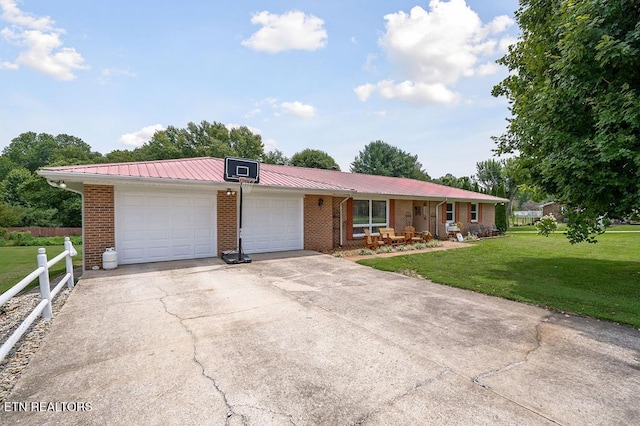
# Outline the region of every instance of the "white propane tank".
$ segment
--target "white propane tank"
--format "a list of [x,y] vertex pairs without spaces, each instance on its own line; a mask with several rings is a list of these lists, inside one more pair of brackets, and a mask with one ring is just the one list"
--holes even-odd
[[106,270],[114,269],[118,267],[117,257],[117,253],[114,247],[106,248],[105,252],[102,254],[103,264],[103,269]]

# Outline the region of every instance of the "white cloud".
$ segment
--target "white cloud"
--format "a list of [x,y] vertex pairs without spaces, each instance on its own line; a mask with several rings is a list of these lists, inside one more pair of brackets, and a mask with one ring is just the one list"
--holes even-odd
[[3,62],[0,62],[0,69],[11,69],[15,70],[19,68],[19,67],[17,64],[5,61],[1,61]]
[[508,48],[512,45],[517,43],[519,40],[515,37],[510,36],[506,36],[499,41],[499,49],[501,53],[505,53],[508,52]]
[[376,54],[370,53],[367,56],[365,64],[364,63],[363,68],[366,71],[376,72],[375,60],[376,61],[378,57]]
[[251,118],[262,113],[262,111],[260,108],[256,108],[244,114],[243,118]]
[[17,69],[21,64],[61,80],[71,80],[75,79],[74,70],[89,69],[84,63],[84,58],[73,48],[64,47],[60,37],[66,30],[54,26],[55,22],[50,17],[35,17],[24,12],[19,9],[15,0],[0,0],[0,6],[2,10],[0,17],[11,25],[0,30],[0,36],[6,40],[22,48],[14,63],[3,62],[0,69]]
[[129,133],[122,135],[119,139],[119,143],[126,145],[137,147],[141,146],[152,138],[156,131],[160,131],[165,129],[164,125],[159,124],[155,124],[150,126],[147,126],[135,132]]
[[224,125],[230,130],[233,129],[237,129],[241,127],[245,127],[254,134],[259,135],[262,133],[261,129],[250,126],[247,126],[243,124],[228,123]]
[[481,76],[491,75],[496,73],[500,70],[500,66],[494,62],[488,62],[484,64],[479,66],[476,71],[476,75]]
[[362,85],[355,88],[354,91],[359,99],[359,100],[364,101],[368,100],[373,93],[374,93],[376,89],[376,85],[369,83]]
[[294,10],[281,15],[273,14],[267,11],[260,12],[252,17],[251,23],[263,26],[247,40],[242,41],[242,45],[255,50],[276,53],[289,50],[304,50],[313,51],[324,47],[327,42],[327,33],[324,27],[324,21],[318,17]]
[[20,10],[17,6],[17,2],[14,0],[0,0],[0,7],[2,8],[2,12],[1,18],[11,24],[32,29],[44,30],[52,30],[55,22],[49,17],[35,17]]
[[316,111],[314,107],[310,105],[304,104],[298,101],[292,102],[284,102],[279,105],[284,111],[285,113],[296,116],[306,118],[313,117],[316,115]]
[[492,59],[497,54],[498,40],[490,37],[504,31],[514,24],[513,20],[506,16],[499,16],[484,26],[477,14],[467,5],[465,0],[452,0],[448,1],[430,0],[428,11],[419,6],[413,7],[408,14],[402,11],[384,16],[386,23],[386,30],[379,40],[379,45],[385,52],[387,57],[404,81],[397,83],[388,79],[374,84],[368,83],[354,89],[360,100],[367,100],[375,93],[385,99],[396,99],[416,104],[439,103],[449,104],[457,101],[458,96],[450,87],[462,78],[485,74],[498,70],[485,64],[477,68],[477,63],[482,60]]
[[265,152],[273,151],[273,150],[277,148],[277,143],[275,139],[269,138],[271,139],[267,139],[263,140],[263,143]]

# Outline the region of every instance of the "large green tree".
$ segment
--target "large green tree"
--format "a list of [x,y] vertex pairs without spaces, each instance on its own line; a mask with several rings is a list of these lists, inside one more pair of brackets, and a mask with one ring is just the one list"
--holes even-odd
[[303,167],[325,169],[331,169],[340,170],[339,166],[331,156],[324,151],[312,149],[305,149],[291,156],[290,163],[292,166]]
[[506,133],[496,139],[499,153],[518,153],[521,168],[529,170],[531,182],[568,206],[570,242],[595,241],[594,235],[601,232],[601,217],[619,218],[637,214],[640,203],[640,44],[640,2],[624,0],[522,0],[515,15],[522,32],[522,37],[499,62],[509,68],[511,74],[493,89],[494,96],[505,96],[509,101],[512,115]]
[[275,148],[265,153],[262,158],[262,162],[266,164],[283,165],[290,165],[290,159],[285,156],[283,152]]
[[[253,159],[260,159],[264,154],[264,147],[260,135],[254,134],[245,126],[229,130],[223,123],[203,121],[199,124],[189,122],[186,128],[178,128],[170,125],[166,130],[156,131],[151,140],[133,151],[133,157],[137,160],[156,160],[180,158],[201,157],[205,156],[216,157],[234,156]],[[121,158],[125,157],[121,151],[115,158]]]
[[13,139],[9,145],[3,149],[2,154],[5,158],[4,162],[9,161],[17,166],[25,168],[32,172],[43,166],[91,163],[100,161],[102,154],[91,151],[91,147],[80,138],[65,134],[53,135],[45,133],[26,132]]
[[410,154],[381,140],[377,140],[368,144],[358,155],[351,164],[350,170],[355,173],[361,173],[385,176],[402,177],[429,181],[431,177],[422,169],[422,165],[418,160],[418,156]]

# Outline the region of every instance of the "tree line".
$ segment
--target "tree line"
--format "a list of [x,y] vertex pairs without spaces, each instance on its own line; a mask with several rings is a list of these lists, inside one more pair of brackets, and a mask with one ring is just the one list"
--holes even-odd
[[[164,130],[157,131],[148,142],[133,150],[114,150],[104,155],[92,150],[91,146],[77,137],[65,134],[55,136],[45,133],[26,132],[13,139],[0,156],[0,227],[24,226],[63,227],[81,226],[81,200],[78,194],[53,188],[36,173],[39,168],[49,166],[147,161],[208,156],[217,157],[234,156],[258,160],[264,163],[341,170],[333,157],[321,150],[305,149],[288,158],[280,151],[276,149],[266,152],[260,136],[243,127],[229,129],[222,123],[203,121],[199,124],[189,123],[184,129],[171,126]],[[432,180],[419,161],[418,157],[377,139],[365,146],[350,165],[350,172],[417,179],[425,181]],[[478,163],[478,179],[474,176],[459,178],[448,175],[432,181],[446,185],[483,192],[490,192],[504,181],[495,176],[504,174],[502,166],[496,162],[490,164],[497,168],[490,171],[495,174],[491,179],[480,177],[489,174],[487,167]]]

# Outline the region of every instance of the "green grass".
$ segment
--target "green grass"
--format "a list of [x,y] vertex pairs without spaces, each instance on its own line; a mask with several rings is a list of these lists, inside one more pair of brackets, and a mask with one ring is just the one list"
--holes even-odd
[[598,243],[571,245],[563,234],[556,233],[547,238],[531,233],[510,233],[504,238],[484,240],[474,243],[468,248],[387,258],[368,259],[357,262],[386,271],[413,270],[422,276],[435,282],[550,308],[556,310],[618,322],[640,327],[640,233],[636,232],[607,233],[598,237]]
[[[23,247],[13,246],[11,247],[0,247],[0,293],[4,292],[15,285],[23,278],[36,269],[37,263],[36,258],[38,247]],[[50,277],[54,277],[65,272],[65,262],[60,260],[50,271]],[[62,252],[65,249],[61,246],[56,246],[46,247],[48,259],[51,259]],[[74,262],[74,266],[81,266],[82,262],[82,246],[74,245],[75,249],[78,251],[78,255],[73,258]],[[31,286],[38,285],[37,278]]]
[[[607,228],[606,232],[616,233],[617,232],[640,232],[640,225],[614,225],[608,228]],[[511,226],[509,229],[509,233],[514,233],[527,232],[525,233],[536,232],[537,234],[537,228],[533,225],[526,225],[524,226]],[[560,233],[566,231],[567,224],[559,223],[557,233]]]

